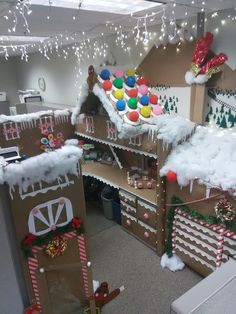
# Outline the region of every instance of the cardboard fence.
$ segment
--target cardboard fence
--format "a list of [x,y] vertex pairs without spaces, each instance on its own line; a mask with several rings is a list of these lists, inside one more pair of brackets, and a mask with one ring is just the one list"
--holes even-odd
[[0,142],[2,148],[17,146],[20,150],[20,154],[29,157],[34,156],[45,151],[49,151],[62,146],[65,140],[72,137],[73,133],[73,129],[70,122],[71,111],[67,110],[43,111],[27,114],[8,116],[0,115]]
[[[167,228],[166,251],[167,255],[171,258],[175,253],[186,264],[193,269],[204,276],[206,276],[218,268],[229,259],[227,258],[236,254],[236,225],[234,220],[225,220],[223,224],[223,217],[228,217],[227,210],[232,207],[228,201],[208,200],[208,204],[209,208],[206,211],[206,204],[201,203],[195,210],[193,205],[180,205],[185,203],[179,198],[175,196],[171,201],[174,206],[168,209],[167,218]],[[221,214],[217,215],[209,204],[218,202],[215,208],[219,208]],[[232,211],[232,217],[235,217],[235,212]],[[223,207],[220,202],[228,205]]]
[[[42,154],[23,161],[19,164],[10,164],[5,168],[4,177],[9,186],[11,198],[10,204],[18,245],[22,249],[21,262],[24,276],[27,286],[30,303],[35,305],[44,314],[62,314],[81,313],[85,307],[94,307],[92,281],[85,229],[85,205],[82,179],[78,162],[82,154],[79,148],[66,146],[56,151]],[[11,175],[14,171],[18,177],[15,182]],[[31,169],[31,163],[33,168],[40,169],[35,174]]]

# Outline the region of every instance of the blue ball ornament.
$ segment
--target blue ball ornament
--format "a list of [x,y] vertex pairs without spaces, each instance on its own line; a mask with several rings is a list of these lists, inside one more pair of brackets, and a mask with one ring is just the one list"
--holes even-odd
[[140,101],[143,106],[147,106],[149,103],[149,96],[145,95],[143,95],[140,99]]
[[116,107],[118,111],[122,111],[125,110],[126,106],[126,102],[122,99],[121,99],[117,101],[116,106]]
[[131,76],[130,76],[128,78],[127,76],[126,83],[129,87],[134,87],[135,85],[135,77]]
[[100,77],[104,80],[109,80],[110,78],[110,71],[107,69],[103,69],[100,74]]

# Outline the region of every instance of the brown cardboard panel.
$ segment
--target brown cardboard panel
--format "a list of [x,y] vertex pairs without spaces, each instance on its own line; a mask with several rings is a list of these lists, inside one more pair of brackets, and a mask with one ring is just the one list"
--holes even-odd
[[87,130],[86,123],[86,118],[75,126],[76,131],[83,134],[93,138],[96,140],[106,141],[107,142],[116,145],[122,145],[121,149],[131,148],[142,152],[142,151],[154,154],[156,153],[156,143],[152,141],[149,137],[147,133],[140,136],[140,142],[138,137],[130,139],[121,139],[118,137],[118,133],[112,136],[108,132],[108,128],[116,129],[114,123],[111,124],[110,119],[105,116],[97,115],[95,116],[91,116],[93,121],[93,131]]
[[227,64],[222,64],[224,65],[220,66],[221,70],[222,71],[218,73],[212,76],[212,77],[206,84],[207,87],[216,87],[220,89],[225,89],[236,90],[236,70],[232,70]]
[[120,200],[121,198],[121,202],[120,204],[121,210],[125,211],[128,214],[134,217],[138,216],[137,215],[136,212],[136,208],[122,201],[121,197]]
[[93,163],[89,164],[82,164],[82,170],[83,174],[87,175],[88,174],[106,183],[108,181],[118,187],[128,192],[134,196],[136,196],[148,201],[154,204],[156,203],[156,194],[155,189],[136,189],[127,184],[127,179],[126,170],[122,169],[119,169],[119,167],[111,166],[98,163]]
[[[68,245],[64,255],[57,257],[53,259],[47,256],[43,250],[37,253],[39,268],[43,267],[46,271],[42,274],[37,272],[37,280],[41,302],[44,314],[72,314],[71,310],[75,308],[79,309],[80,304],[85,302],[85,295],[81,270],[81,263],[79,255],[77,241],[73,238],[68,241]],[[46,193],[39,193],[33,197],[29,196],[22,200],[19,194],[17,188],[13,194],[13,198],[11,201],[12,214],[15,227],[19,248],[23,238],[29,233],[28,224],[28,216],[32,209],[43,203],[56,199],[64,197],[70,199],[73,210],[74,217],[80,216],[85,222],[85,205],[82,180],[81,177],[69,176],[69,180],[75,183],[61,189],[60,187],[56,190],[51,190]],[[21,261],[26,281],[29,291],[31,301],[34,295],[32,289],[31,280],[27,263],[27,259],[21,253]],[[78,263],[78,267],[67,267],[67,264]],[[47,270],[56,265],[57,269],[53,271],[47,271]],[[63,309],[63,312],[57,312],[59,308]],[[57,182],[53,182],[52,185],[57,185]],[[38,222],[39,227],[42,223]],[[63,287],[62,284],[64,285],[64,289],[60,289]]]
[[134,220],[130,219],[122,214],[121,213],[121,217],[122,227],[123,227],[129,231],[130,232],[136,234],[137,227],[137,223]]
[[[178,196],[184,203],[187,202],[197,201],[200,200],[199,202],[195,202],[191,204],[187,204],[188,207],[193,210],[197,210],[200,214],[202,214],[206,216],[211,215],[215,215],[214,211],[214,207],[219,200],[224,194],[227,198],[232,204],[235,209],[236,209],[236,200],[235,200],[226,192],[221,192],[217,189],[211,189],[210,197],[211,196],[217,195],[215,196],[217,197],[205,200],[206,194],[206,186],[197,184],[197,182],[194,182],[193,187],[192,193],[190,193],[190,187],[188,186],[181,189],[178,185],[177,183],[167,183],[167,203],[170,204],[171,202],[171,197],[174,195]],[[218,195],[222,193],[221,197]]]
[[[43,115],[38,119],[32,122],[31,126],[26,122],[24,126],[19,123],[12,122],[10,119],[11,117],[9,115],[9,122],[5,122],[0,124],[0,139],[1,147],[5,148],[6,147],[18,146],[20,150],[20,153],[30,157],[37,155],[43,152],[40,148],[41,143],[40,142],[41,138],[42,138],[40,126],[41,120],[42,119],[42,122],[49,122],[49,119],[51,119],[53,126],[53,130],[52,132],[55,138],[59,133],[62,133],[65,140],[74,136],[74,131],[72,126],[70,122],[70,116],[66,116],[56,122],[54,115]],[[10,127],[13,131],[13,133],[8,135],[9,136],[5,135],[5,129],[10,129]],[[43,120],[44,118],[47,120]]]
[[154,228],[156,228],[156,224],[157,218],[156,211],[151,211],[145,207],[143,206],[138,202],[137,205],[137,217],[145,223],[153,227]]
[[[149,230],[149,229],[142,226],[138,223],[137,222],[136,234],[137,236],[149,245],[156,249],[157,234],[156,233]],[[145,234],[149,235],[147,236],[149,237],[145,237]]]
[[150,85],[155,86],[158,84],[161,84],[169,86],[180,87],[186,86],[185,79],[184,79],[186,71],[190,69],[192,54],[194,50],[195,42],[186,42],[181,44],[180,53],[177,55],[176,50],[177,45],[168,44],[165,50],[161,47],[157,49],[153,47],[145,58],[138,67],[137,71],[144,77],[149,80]]
[[206,93],[205,86],[204,84],[200,85],[201,84],[195,84],[190,88],[193,89],[193,93],[191,90],[191,97],[190,112],[192,115],[190,116],[190,120],[198,124],[202,124],[204,122],[205,104],[205,97]]
[[205,277],[212,273],[212,270],[209,268],[205,266],[200,263],[197,263],[190,257],[177,249],[176,252],[176,253],[181,259],[185,264],[195,271],[200,274],[204,277]]

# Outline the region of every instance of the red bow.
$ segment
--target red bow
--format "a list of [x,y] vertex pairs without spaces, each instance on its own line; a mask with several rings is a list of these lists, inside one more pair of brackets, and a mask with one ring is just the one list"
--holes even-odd
[[79,229],[82,223],[82,220],[79,218],[73,218],[72,221],[72,227],[76,229]]
[[34,234],[30,233],[28,233],[28,234],[24,240],[23,239],[22,244],[29,245],[27,246],[32,246],[32,243],[34,239],[35,241],[36,237]]

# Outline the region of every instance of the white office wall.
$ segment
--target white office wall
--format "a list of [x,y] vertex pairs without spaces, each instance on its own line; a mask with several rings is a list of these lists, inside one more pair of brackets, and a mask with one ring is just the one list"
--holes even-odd
[[16,59],[14,58],[8,58],[10,59],[6,61],[4,57],[0,57],[0,92],[5,91],[7,94],[7,98],[11,105],[13,105],[17,102],[19,102],[17,94],[17,90],[18,86],[17,87],[16,68]]

